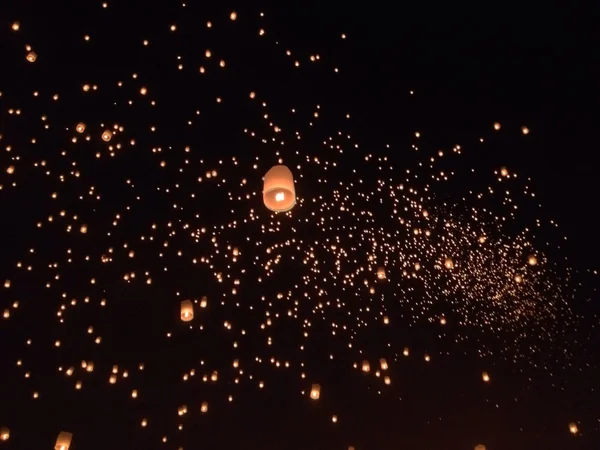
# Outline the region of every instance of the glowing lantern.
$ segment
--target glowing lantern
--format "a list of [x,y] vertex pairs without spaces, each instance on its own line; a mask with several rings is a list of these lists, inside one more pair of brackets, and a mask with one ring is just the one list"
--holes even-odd
[[490,381],[490,377],[487,372],[483,372],[482,375],[482,379],[484,382],[488,382]]
[[391,322],[390,321],[388,316],[384,316],[383,321],[385,325],[387,325]]
[[206,413],[208,410],[208,402],[202,402],[201,407],[201,411],[202,413]]
[[202,308],[206,308],[207,306],[207,297],[205,296],[203,296],[200,302],[200,307]]
[[293,176],[290,170],[286,166],[278,165],[273,167],[266,173],[264,177],[263,200],[266,207],[270,210],[276,212],[285,212],[290,210],[295,206],[296,199]]
[[529,134],[529,128],[525,126],[524,126],[521,128],[522,134],[526,135]]
[[37,55],[35,52],[31,51],[27,54],[26,58],[27,60],[28,61],[32,63],[36,61],[37,59]]
[[87,126],[83,123],[82,122],[78,123],[76,127],[76,131],[79,133],[83,133],[85,131],[86,127]]
[[181,320],[185,322],[189,322],[189,321],[193,320],[194,316],[193,307],[191,300],[185,300],[181,302]]
[[389,376],[385,376],[384,378],[384,382],[386,385],[390,385],[391,383],[391,378]]
[[447,322],[446,318],[442,316],[440,319],[440,324],[442,325],[446,325],[447,323]]
[[105,130],[102,134],[102,139],[106,142],[110,141],[112,137],[112,132],[109,130]]
[[60,432],[56,441],[55,448],[55,450],[68,450],[70,446],[72,438],[72,433],[64,432]]
[[452,259],[450,258],[446,258],[444,262],[444,266],[448,269],[452,269],[454,268],[454,264]]
[[578,433],[578,428],[576,423],[572,422],[569,425],[569,431],[574,435]]
[[310,397],[314,400],[318,400],[320,397],[320,385],[318,384],[313,384],[311,388]]
[[362,371],[366,373],[370,372],[370,363],[366,360],[362,362]]
[[528,258],[528,261],[529,265],[534,266],[537,264],[537,259],[534,255],[530,255]]
[[501,126],[502,125],[498,122],[495,122],[494,125],[494,129],[496,130],[500,130]]
[[0,430],[0,440],[3,441],[7,441],[10,437],[10,430],[6,427],[1,427]]
[[518,275],[515,275],[514,279],[516,283],[522,283],[523,279],[522,276]]
[[409,348],[407,347],[405,347],[403,351],[403,355],[405,356],[409,356]]
[[385,358],[381,358],[380,360],[380,364],[381,370],[386,370],[388,369],[388,365],[386,360]]
[[381,280],[385,279],[386,277],[385,269],[383,267],[379,267],[377,273],[377,278]]
[[486,450],[486,446],[482,444],[481,444],[474,446],[474,450]]

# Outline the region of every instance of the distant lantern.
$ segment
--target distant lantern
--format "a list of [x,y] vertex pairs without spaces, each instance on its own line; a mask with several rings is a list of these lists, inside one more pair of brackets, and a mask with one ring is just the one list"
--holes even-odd
[[193,320],[194,316],[193,307],[193,303],[189,300],[185,300],[181,302],[181,320],[185,322],[189,322],[189,321]]
[[444,266],[448,269],[452,269],[454,268],[454,264],[452,259],[450,258],[446,258],[444,261]]
[[508,176],[508,172],[509,173],[507,168],[506,167],[502,167],[500,171],[501,175],[505,177]]
[[482,379],[484,382],[488,382],[490,381],[490,377],[488,373],[487,372],[483,372],[482,375]]
[[390,385],[391,383],[391,378],[389,376],[385,376],[384,378],[384,382],[386,385]]
[[79,133],[83,133],[85,130],[86,129],[86,125],[82,122],[79,122],[76,127],[76,131]]
[[55,450],[68,450],[70,446],[72,438],[72,433],[64,432],[60,432],[56,441]]
[[486,446],[482,444],[479,444],[474,447],[474,450],[486,450]]
[[495,122],[494,124],[494,128],[496,131],[500,130],[501,126],[501,125],[499,122]]
[[388,365],[386,360],[385,358],[381,358],[380,360],[380,364],[381,370],[385,370],[384,371],[388,369]]
[[386,278],[386,274],[385,269],[384,267],[379,267],[377,273],[377,278],[381,280],[385,279]]
[[201,407],[201,411],[202,413],[206,413],[208,410],[208,402],[202,402]]
[[10,437],[10,430],[6,427],[1,427],[0,430],[0,440],[3,441],[7,441]]
[[409,356],[409,348],[407,347],[405,347],[403,351],[403,355],[405,356]]
[[536,256],[532,255],[531,254],[528,258],[528,261],[529,265],[534,266],[537,264],[537,260]]
[[370,363],[366,360],[362,362],[362,371],[366,373],[370,372]]
[[522,283],[523,279],[521,275],[515,275],[514,279],[516,283]]
[[529,134],[529,128],[525,126],[524,126],[522,127],[521,128],[522,134],[526,135]]
[[578,434],[578,427],[576,423],[575,422],[571,422],[569,425],[569,431],[574,435]]
[[320,397],[320,389],[321,389],[319,384],[313,384],[311,388],[310,397],[314,400],[318,400]]
[[389,317],[388,316],[384,316],[383,319],[384,324],[387,325],[390,323]]
[[27,55],[26,57],[27,61],[31,62],[32,63],[36,61],[37,59],[37,55],[34,51],[30,51]]
[[202,308],[206,308],[207,306],[208,301],[206,296],[201,297],[200,306]]
[[105,130],[102,134],[102,139],[106,142],[110,141],[112,137],[112,132],[109,130]]
[[265,205],[269,210],[277,212],[285,212],[290,210],[294,207],[296,200],[293,175],[291,171],[284,165],[278,165],[273,167],[266,173],[264,177],[263,200]]
[[446,325],[447,323],[447,321],[445,317],[443,315],[440,319],[440,324],[442,325]]

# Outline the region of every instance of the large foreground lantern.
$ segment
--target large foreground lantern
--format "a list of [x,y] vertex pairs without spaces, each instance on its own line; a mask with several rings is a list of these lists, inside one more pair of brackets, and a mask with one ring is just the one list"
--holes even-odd
[[69,450],[72,438],[72,433],[64,432],[60,432],[56,441],[55,448],[55,450]]
[[0,427],[0,441],[7,441],[10,437],[10,430],[6,427]]
[[266,173],[264,177],[263,200],[265,205],[269,210],[277,212],[285,212],[290,210],[295,206],[296,199],[293,176],[291,171],[285,165],[278,165],[273,167]]
[[193,307],[193,303],[189,300],[185,300],[181,302],[181,313],[180,311],[181,319],[182,321],[187,322],[193,320],[194,316]]

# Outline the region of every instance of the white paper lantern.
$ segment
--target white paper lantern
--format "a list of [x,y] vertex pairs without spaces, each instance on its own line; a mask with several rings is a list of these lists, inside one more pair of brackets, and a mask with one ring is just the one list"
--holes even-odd
[[185,300],[181,302],[181,320],[185,322],[188,322],[194,319],[193,303],[190,300]]
[[294,206],[296,202],[296,198],[294,185],[294,181],[292,173],[286,166],[278,165],[273,167],[266,173],[264,177],[263,200],[265,205],[269,210],[277,212],[285,212],[291,210]]

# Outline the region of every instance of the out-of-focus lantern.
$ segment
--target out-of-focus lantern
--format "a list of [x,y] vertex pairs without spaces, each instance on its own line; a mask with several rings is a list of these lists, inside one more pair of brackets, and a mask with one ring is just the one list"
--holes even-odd
[[535,255],[531,255],[528,257],[528,261],[529,265],[534,266],[537,264],[537,259]]
[[369,361],[364,360],[362,363],[362,371],[366,373],[370,372],[370,365]]
[[377,271],[377,278],[381,280],[385,279],[386,277],[386,273],[384,267],[379,267]]
[[112,131],[108,130],[105,130],[102,134],[102,139],[106,142],[110,141],[112,137]]
[[490,381],[490,377],[488,373],[487,372],[483,372],[482,375],[482,379],[484,382],[488,382]]
[[474,450],[486,450],[486,446],[482,444],[479,444],[474,447]]
[[444,266],[448,269],[452,269],[454,268],[454,264],[452,259],[450,258],[445,258],[444,262]]
[[285,212],[290,210],[294,207],[296,200],[293,175],[291,171],[284,165],[278,165],[273,167],[266,173],[264,177],[263,200],[266,207],[270,210],[276,212]]
[[206,413],[208,410],[208,402],[202,402],[201,407],[201,411],[202,413]]
[[27,55],[26,57],[27,61],[31,62],[32,63],[36,61],[37,59],[37,55],[34,51],[30,51]]
[[386,385],[390,385],[391,383],[391,378],[389,376],[385,376],[384,378],[384,382]]
[[60,432],[56,441],[55,448],[55,450],[68,450],[70,446],[72,438],[72,433],[64,432]]
[[578,434],[578,427],[576,423],[575,422],[571,422],[569,425],[569,431],[574,435]]
[[10,430],[6,427],[1,427],[0,430],[0,441],[7,441],[10,437]]
[[208,303],[206,295],[201,298],[200,305],[201,308],[206,308]]
[[318,384],[313,384],[311,388],[310,397],[314,400],[318,400],[320,397],[320,385]]
[[181,302],[181,320],[185,322],[189,322],[189,321],[193,320],[194,316],[193,307],[193,303],[189,300],[185,300]]
[[86,129],[86,125],[82,122],[79,122],[76,127],[76,131],[79,133],[83,133],[85,130]]
[[389,317],[388,316],[384,316],[383,319],[384,324],[387,325],[390,323]]
[[386,360],[385,358],[381,358],[380,360],[380,364],[381,370],[386,370],[388,369],[388,365]]

